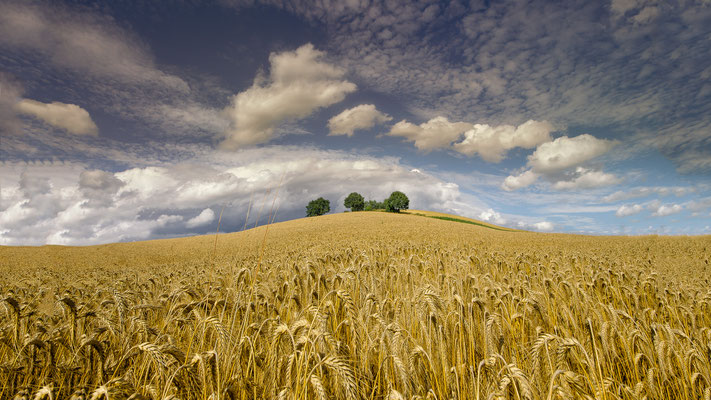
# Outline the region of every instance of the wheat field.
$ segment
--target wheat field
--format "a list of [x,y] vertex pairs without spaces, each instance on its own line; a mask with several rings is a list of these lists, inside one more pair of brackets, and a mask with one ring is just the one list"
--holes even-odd
[[213,236],[84,247],[0,247],[0,399],[154,399],[572,399],[711,399],[711,237],[600,237],[501,231],[479,226],[412,215],[363,212],[325,216],[286,222],[232,234]]

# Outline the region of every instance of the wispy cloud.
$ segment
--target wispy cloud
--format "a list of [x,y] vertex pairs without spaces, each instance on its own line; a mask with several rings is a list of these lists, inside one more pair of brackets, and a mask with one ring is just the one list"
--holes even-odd
[[30,115],[43,121],[48,124],[74,134],[85,135],[96,135],[98,132],[98,128],[87,111],[77,105],[58,102],[44,103],[28,99],[23,99],[15,105],[16,110],[23,114]]
[[104,79],[115,79],[128,84],[149,85],[157,85],[184,92],[189,90],[188,85],[179,77],[163,72],[156,67],[152,58],[139,39],[123,29],[118,28],[115,22],[109,18],[90,12],[74,12],[54,3],[10,2],[0,4],[0,44],[40,53],[52,64],[78,74],[87,74]]
[[[486,121],[491,126],[520,123],[529,119],[548,120],[558,126],[615,126],[621,132],[639,133],[644,141],[627,134],[625,140],[629,146],[655,146],[680,166],[680,172],[711,168],[708,145],[702,135],[688,135],[669,121],[698,121],[702,129],[696,133],[707,132],[710,122],[711,88],[706,81],[710,72],[706,58],[711,51],[711,42],[705,39],[711,32],[711,8],[701,2],[654,2],[632,1],[594,2],[578,1],[561,3],[513,1],[465,6],[457,2],[445,4],[424,4],[402,1],[382,3],[354,2],[335,7],[297,1],[267,3],[299,15],[316,24],[325,24],[329,32],[328,50],[357,75],[367,87],[387,93],[400,93],[412,114],[427,119],[442,115],[452,120]],[[448,40],[442,40],[442,31],[449,31]],[[690,143],[681,150],[680,143]]]

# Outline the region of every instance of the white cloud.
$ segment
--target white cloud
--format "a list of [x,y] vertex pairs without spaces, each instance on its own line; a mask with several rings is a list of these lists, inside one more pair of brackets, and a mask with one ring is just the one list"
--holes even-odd
[[[0,193],[0,244],[90,244],[177,236],[192,233],[208,233],[213,227],[208,224],[216,217],[211,210],[226,204],[221,226],[226,232],[242,229],[251,197],[253,201],[250,227],[256,222],[259,209],[263,207],[259,222],[264,223],[269,215],[277,186],[281,183],[276,201],[278,211],[277,220],[304,217],[304,206],[312,199],[322,196],[331,201],[332,212],[344,211],[343,200],[348,193],[357,191],[367,198],[381,200],[395,190],[401,190],[409,196],[411,207],[475,217],[488,208],[475,197],[461,192],[458,185],[438,178],[422,169],[417,171],[393,158],[381,158],[308,148],[266,146],[258,149],[246,149],[235,152],[216,151],[201,147],[193,148],[193,157],[179,163],[131,168],[117,172],[88,169],[83,164],[41,163],[0,163],[0,183],[4,189]],[[196,217],[196,210],[202,210]]]
[[711,197],[704,197],[696,200],[690,201],[688,204],[688,208],[693,211],[701,211],[711,207]]
[[272,53],[269,58],[271,66],[269,78],[258,76],[250,88],[232,97],[232,104],[225,109],[225,114],[231,119],[232,125],[225,133],[225,139],[221,146],[226,149],[235,149],[267,142],[273,139],[276,126],[287,120],[304,118],[320,108],[330,106],[343,100],[347,94],[356,90],[356,85],[344,79],[345,70],[322,61],[324,53],[315,49],[312,44],[307,44],[292,52]]
[[43,55],[45,59],[57,66],[96,77],[108,78],[126,83],[159,86],[183,92],[189,91],[189,87],[182,79],[158,70],[142,42],[131,34],[117,27],[111,19],[94,14],[82,13],[72,13],[57,4],[48,3],[34,4],[26,2],[2,2],[0,6],[0,43],[25,50],[31,50]]
[[605,173],[601,171],[590,170],[580,167],[576,168],[576,177],[571,180],[563,181],[559,181],[554,184],[552,188],[559,190],[584,189],[594,188],[613,185],[620,183],[622,180],[613,174]]
[[124,184],[124,182],[115,177],[112,173],[100,170],[85,170],[80,173],[78,185],[80,191],[87,201],[86,205],[91,207],[100,206],[109,206],[113,204],[114,198],[120,189]]
[[566,136],[560,137],[551,142],[539,145],[532,155],[528,156],[528,163],[532,168],[532,170],[538,173],[555,173],[571,167],[577,166],[585,162],[604,154],[614,146],[616,142],[608,140],[595,138],[594,136],[587,134],[583,134],[572,138]]
[[697,191],[697,189],[693,187],[676,186],[670,187],[661,186],[653,187],[647,187],[643,186],[641,187],[628,188],[624,190],[618,191],[604,197],[603,197],[602,201],[607,202],[614,202],[626,200],[634,198],[646,197],[655,194],[662,196],[674,195],[678,197],[693,193]]
[[86,110],[74,104],[67,104],[59,102],[45,103],[27,99],[23,99],[16,105],[16,109],[21,113],[35,117],[43,121],[52,126],[63,129],[73,134],[86,135],[97,135],[98,128]]
[[479,217],[482,221],[491,222],[495,224],[502,225],[508,221],[499,213],[490,208],[479,214]]
[[[221,114],[222,100],[231,94],[212,78],[201,74],[195,70],[179,70],[179,66],[171,66],[172,72],[165,72],[165,68],[157,62],[145,40],[105,14],[102,8],[66,5],[61,2],[0,1],[0,51],[4,57],[3,67],[25,80],[27,86],[38,87],[50,77],[62,97],[50,99],[72,104],[91,104],[93,110],[101,110],[118,119],[140,121],[154,134],[187,135],[213,135],[224,132],[229,125],[227,118]],[[14,131],[20,132],[22,126],[15,117]],[[204,103],[220,99],[220,107]],[[11,106],[5,109],[16,115],[16,110]],[[7,125],[4,114],[0,124]]]
[[678,204],[671,204],[667,205],[660,205],[653,211],[652,216],[666,216],[678,213],[683,210],[682,206]]
[[541,221],[543,222],[534,223],[533,226],[536,230],[543,231],[551,231],[554,229],[554,225],[550,222],[546,221]]
[[477,154],[487,162],[499,162],[504,158],[507,151],[516,147],[527,148],[533,148],[542,143],[549,142],[551,138],[550,133],[553,129],[552,125],[546,121],[538,121],[530,120],[516,127],[509,125],[492,126],[485,124],[472,124],[465,122],[451,122],[445,117],[439,116],[419,125],[415,125],[404,120],[399,122],[392,127],[388,135],[403,137],[408,141],[413,142],[418,149],[428,151],[443,148],[449,148],[463,154],[470,156]]
[[532,222],[520,221],[516,224],[518,228],[526,230],[531,229],[538,231],[548,232],[554,230],[554,224],[548,221]]
[[192,228],[207,224],[211,222],[215,219],[215,214],[213,210],[209,208],[206,208],[198,215],[190,219],[186,223],[187,228]]
[[536,173],[531,170],[528,170],[516,176],[508,176],[503,182],[501,187],[505,190],[510,191],[529,186],[537,180],[540,175]]
[[552,125],[546,121],[538,121],[530,120],[516,127],[509,125],[503,125],[494,127],[484,124],[475,124],[472,129],[464,132],[464,139],[460,142],[454,144],[453,149],[459,152],[471,156],[478,153],[483,160],[490,162],[500,162],[504,157],[506,151],[517,147],[526,148],[533,148],[540,144],[551,141],[550,133],[553,129]]
[[[531,168],[517,176],[508,176],[501,185],[504,190],[513,190],[531,185],[538,177],[543,176],[555,182],[553,186],[556,189],[571,189],[590,188],[619,183],[620,179],[611,174],[579,167],[572,171],[566,171],[604,154],[616,145],[615,141],[599,139],[587,134],[583,134],[572,138],[566,136],[560,137],[551,142],[540,144],[528,158],[527,165]],[[566,180],[566,174],[575,178]]]
[[328,121],[329,135],[343,135],[352,136],[355,130],[369,129],[378,124],[387,122],[393,119],[389,115],[379,112],[373,104],[364,104],[348,109],[333,117]]
[[458,140],[463,132],[472,129],[473,125],[465,122],[450,122],[447,118],[439,116],[419,125],[415,125],[404,120],[399,122],[393,126],[387,135],[391,136],[404,137],[407,141],[414,142],[415,147],[421,150],[428,151],[436,149],[449,147],[454,141]]
[[619,217],[623,217],[636,214],[642,211],[644,208],[642,205],[638,204],[634,204],[632,205],[623,205],[617,209],[615,215]]

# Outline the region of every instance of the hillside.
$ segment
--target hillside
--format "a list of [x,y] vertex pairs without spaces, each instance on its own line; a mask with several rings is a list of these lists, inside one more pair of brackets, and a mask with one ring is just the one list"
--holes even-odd
[[110,392],[110,398],[179,399],[190,400],[218,398],[361,399],[456,398],[460,399],[699,398],[711,389],[702,379],[711,366],[705,352],[710,348],[711,305],[709,253],[711,237],[599,237],[500,230],[496,227],[406,214],[359,212],[300,219],[218,236],[215,252],[215,235],[84,247],[0,247],[0,382],[0,398],[12,398],[15,393],[36,393],[50,383],[60,399],[84,393],[84,399]]
[[[35,247],[0,246],[0,268],[13,270],[19,267],[66,268],[92,268],[98,265],[142,269],[155,265],[176,264],[191,262],[250,259],[260,254],[263,245],[265,258],[278,257],[285,252],[316,256],[324,252],[337,252],[347,249],[367,249],[374,245],[439,247],[443,249],[460,248],[475,248],[475,252],[492,251],[510,254],[554,251],[562,255],[582,250],[592,256],[623,257],[631,262],[642,258],[655,260],[655,268],[662,273],[673,270],[672,278],[679,277],[679,268],[697,273],[705,268],[704,259],[689,258],[684,265],[677,262],[680,256],[703,253],[702,248],[711,248],[711,236],[689,237],[614,237],[540,233],[514,230],[459,216],[423,210],[410,210],[400,214],[376,212],[342,213],[286,221],[233,233],[219,233],[215,248],[215,235],[120,243],[80,247],[51,245]],[[469,221],[475,224],[440,219],[436,217]]]

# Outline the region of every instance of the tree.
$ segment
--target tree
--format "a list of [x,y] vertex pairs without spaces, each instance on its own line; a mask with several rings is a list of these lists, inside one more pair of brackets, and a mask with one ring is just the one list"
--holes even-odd
[[385,200],[385,207],[387,211],[392,212],[399,212],[400,210],[404,210],[409,208],[409,199],[404,193],[399,191],[396,191],[391,194],[389,198]]
[[368,200],[365,204],[364,210],[367,211],[372,211],[381,209],[385,209],[385,207],[384,203],[376,201],[377,200]]
[[318,199],[310,201],[306,207],[306,211],[307,217],[324,215],[330,211],[330,201],[320,197]]
[[344,206],[351,209],[351,211],[363,211],[365,206],[365,201],[362,195],[356,192],[351,192],[346,198],[344,202]]

